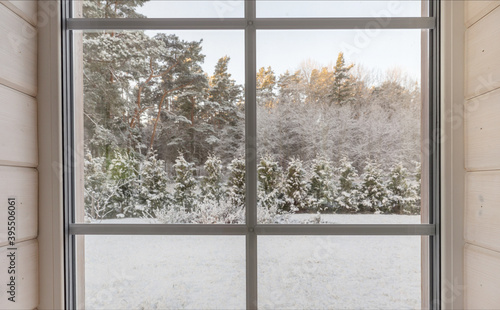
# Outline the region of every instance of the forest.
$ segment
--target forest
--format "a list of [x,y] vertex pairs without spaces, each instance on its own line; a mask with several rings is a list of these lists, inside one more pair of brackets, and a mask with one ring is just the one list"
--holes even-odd
[[[203,71],[204,60],[203,41],[190,41],[174,34],[160,33],[152,35],[143,31],[97,31],[82,33],[83,56],[85,176],[84,183],[85,216],[90,220],[110,218],[149,217],[164,223],[245,223],[245,110],[244,85],[240,85],[233,79],[229,69],[231,58],[222,54],[212,72]],[[341,51],[332,56],[332,65],[322,65],[306,59],[282,73],[275,72],[271,65],[257,69],[257,123],[258,223],[271,223],[286,220],[288,215],[296,213],[375,213],[420,214],[421,102],[420,83],[397,68],[381,73],[364,69],[362,64],[351,63]],[[83,1],[84,16],[91,18],[131,17],[142,18],[135,10],[147,0],[108,1]]]

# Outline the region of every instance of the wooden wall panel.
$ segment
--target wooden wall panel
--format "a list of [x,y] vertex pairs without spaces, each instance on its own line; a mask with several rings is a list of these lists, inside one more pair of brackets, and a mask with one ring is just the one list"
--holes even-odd
[[[500,89],[489,93],[485,94],[467,102],[465,112],[465,166],[467,170],[483,170],[500,169]],[[498,40],[500,43],[500,36]]]
[[0,43],[0,69],[0,83],[16,89],[29,95],[35,96],[37,89],[37,45],[36,32],[35,28],[13,12],[4,5],[0,5]]
[[489,171],[487,172],[468,172],[466,176],[466,192],[465,197],[466,201],[465,222],[466,227],[465,232],[465,238],[467,242],[486,247],[500,252],[500,171]]
[[[0,246],[7,245],[7,229],[6,227],[8,215],[7,203],[9,197],[16,196],[16,233],[18,241],[26,240],[37,237],[38,229],[38,175],[36,170],[31,168],[5,167],[0,166]],[[0,270],[0,273],[4,271]]]
[[464,254],[465,266],[464,274],[466,295],[465,300],[465,309],[500,309],[500,253],[472,245],[466,245]]
[[3,4],[11,10],[31,24],[35,26],[37,17],[37,0],[0,0],[0,3]]
[[497,56],[500,54],[500,7],[498,7],[476,23],[466,31],[465,40],[465,97],[470,98],[487,92],[500,87],[500,57]]
[[500,6],[500,1],[496,0],[490,0],[486,1],[480,0],[470,0],[465,2],[465,21],[466,27],[469,27],[475,23],[480,19],[497,7]]
[[38,162],[37,155],[38,151],[37,144],[37,110],[36,101],[33,97],[26,95],[7,87],[0,85],[0,123],[0,165],[10,165],[36,167]]
[[10,302],[7,299],[7,271],[10,261],[7,255],[11,252],[5,247],[0,247],[0,266],[2,274],[1,279],[2,288],[0,291],[0,309],[35,309],[38,305],[38,245],[36,240],[22,242],[17,244],[16,259],[16,303]]

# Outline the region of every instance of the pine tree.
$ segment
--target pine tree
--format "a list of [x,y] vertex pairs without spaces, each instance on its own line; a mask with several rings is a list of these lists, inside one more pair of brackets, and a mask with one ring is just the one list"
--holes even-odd
[[175,164],[174,163],[175,175],[174,200],[176,204],[175,208],[182,211],[183,210],[191,211],[194,207],[196,200],[196,181],[193,175],[193,163],[188,163],[185,159],[182,153],[177,157]]
[[388,194],[386,189],[384,185],[383,175],[379,165],[372,162],[368,161],[365,166],[363,175],[362,176],[362,182],[360,192],[360,198],[359,209],[363,212],[388,211],[387,204],[387,198]]
[[228,193],[230,201],[236,206],[245,206],[246,186],[246,178],[245,159],[236,158],[232,160],[229,166],[229,170],[230,172],[228,180]]
[[257,90],[257,101],[259,105],[264,106],[271,107],[273,104],[275,95],[274,94],[274,89],[276,85],[276,77],[274,72],[270,66],[266,68],[262,67],[258,70],[256,78],[257,78],[256,84]]
[[285,204],[284,208],[286,211],[290,211],[294,212],[299,211],[303,211],[307,210],[308,206],[307,195],[308,190],[306,178],[306,172],[304,168],[301,160],[297,158],[293,158],[289,161],[286,175],[285,188]]
[[345,64],[345,60],[342,51],[338,56],[334,69],[333,76],[333,82],[330,95],[330,99],[334,104],[341,105],[348,102],[354,100],[354,83],[351,76],[348,72],[353,68],[354,64],[348,65]]
[[154,151],[148,153],[146,158],[142,163],[142,167],[139,173],[140,179],[139,198],[139,202],[144,208],[144,213],[149,216],[154,214],[155,210],[166,208],[169,203],[171,198],[167,191],[167,186],[169,182],[167,173],[165,170],[165,161],[157,159],[157,155]]
[[204,167],[206,174],[201,180],[201,184],[202,194],[204,198],[219,202],[223,198],[222,175],[222,167],[221,160],[217,156],[213,155],[209,155],[205,163]]
[[417,194],[408,177],[408,173],[405,167],[400,162],[391,168],[387,185],[387,189],[389,193],[388,202],[389,200],[388,208],[381,211],[387,212],[391,212],[399,214],[404,214],[412,213],[412,209],[413,209],[417,200]]
[[337,183],[338,193],[335,199],[339,212],[344,213],[354,213],[358,211],[359,192],[358,175],[356,169],[349,160],[345,156],[341,160],[339,169],[338,170],[339,174],[338,185]]
[[311,201],[311,207],[316,210],[325,209],[329,207],[332,208],[335,195],[335,187],[333,181],[333,170],[330,161],[324,157],[320,157],[313,160],[311,170],[312,168],[311,175],[309,181],[309,191],[308,191]]

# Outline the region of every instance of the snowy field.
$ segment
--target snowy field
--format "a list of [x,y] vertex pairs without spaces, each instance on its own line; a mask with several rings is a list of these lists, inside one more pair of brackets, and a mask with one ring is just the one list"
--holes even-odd
[[[259,307],[265,309],[409,309],[420,308],[421,287],[420,262],[421,236],[260,236],[258,245]],[[245,309],[245,236],[85,236],[85,309]],[[420,223],[420,216],[378,215],[323,215],[321,221],[341,223]],[[294,215],[294,220],[300,221],[312,215]],[[105,220],[104,222],[124,222],[124,220]]]

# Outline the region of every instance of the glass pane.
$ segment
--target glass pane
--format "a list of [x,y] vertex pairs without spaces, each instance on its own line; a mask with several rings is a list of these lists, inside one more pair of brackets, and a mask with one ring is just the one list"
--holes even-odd
[[420,166],[422,155],[421,121],[422,107],[426,105],[421,96],[421,70],[426,61],[422,56],[422,30],[386,30],[372,35],[368,41],[360,41],[367,33],[363,30],[340,31],[257,31],[257,90],[259,223],[412,223],[427,222],[426,218],[420,216],[421,203]]
[[302,0],[296,0],[288,1],[280,0],[276,1],[262,0],[257,0],[257,17],[276,18],[317,18],[350,17],[381,17],[385,18],[392,17],[414,17],[427,16],[427,10],[425,9],[428,1],[412,0],[395,1],[351,0],[344,1],[334,0],[322,0],[318,1]]
[[422,286],[427,288],[426,282],[427,276],[422,273],[426,265],[427,258],[422,259],[421,250],[421,237],[376,236],[259,236],[258,260],[259,264],[258,269],[259,308],[266,309],[421,309],[423,300]]
[[99,222],[106,221],[134,223],[199,223],[244,224],[245,171],[244,162],[244,97],[243,93],[244,75],[244,31],[181,31],[174,33],[158,31],[104,32],[76,32],[75,37],[75,105],[77,129],[76,136],[79,175],[85,176],[76,184],[81,193],[77,198],[76,222]]
[[78,245],[84,248],[82,252],[84,259],[79,262],[84,268],[77,269],[77,283],[83,285],[77,288],[80,308],[91,309],[245,309],[245,236],[85,236],[84,242]]
[[74,16],[86,18],[217,18],[221,19],[226,18],[240,18],[244,17],[244,0],[202,0],[195,1],[175,0],[140,0],[136,1],[96,0],[74,0]]

